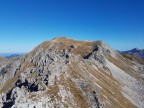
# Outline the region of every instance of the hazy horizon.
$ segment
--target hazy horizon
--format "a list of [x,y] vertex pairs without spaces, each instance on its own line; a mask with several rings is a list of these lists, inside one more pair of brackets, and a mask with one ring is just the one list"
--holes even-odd
[[82,40],[102,40],[109,44],[113,49],[122,51],[127,50],[134,48],[144,49],[144,0],[118,0],[120,1],[114,0],[88,0],[90,1],[84,0],[48,0],[1,0],[0,3],[0,53],[7,53],[11,52],[16,53],[23,52],[25,53],[30,51],[38,45],[46,40],[50,40],[58,36],[65,36],[73,39]]

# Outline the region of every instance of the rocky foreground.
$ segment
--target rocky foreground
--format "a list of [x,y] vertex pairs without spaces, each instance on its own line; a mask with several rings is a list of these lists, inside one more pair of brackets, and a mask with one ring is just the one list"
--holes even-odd
[[130,61],[130,60],[123,57],[119,53],[112,49],[105,43],[101,41],[79,41],[66,38],[57,38],[50,41],[46,41],[37,47],[32,51],[24,56],[7,61],[1,58],[0,61],[0,107],[3,108],[144,108],[144,66],[134,61]]

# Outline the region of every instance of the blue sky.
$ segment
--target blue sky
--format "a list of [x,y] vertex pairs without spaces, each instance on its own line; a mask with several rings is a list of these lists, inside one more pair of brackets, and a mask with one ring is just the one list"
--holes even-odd
[[130,49],[136,47],[140,48],[144,48],[144,0],[0,0],[0,53],[13,52],[28,52],[43,41],[51,39],[58,36],[66,36],[70,38],[82,40],[102,40],[108,43],[112,48],[120,50],[125,50]]

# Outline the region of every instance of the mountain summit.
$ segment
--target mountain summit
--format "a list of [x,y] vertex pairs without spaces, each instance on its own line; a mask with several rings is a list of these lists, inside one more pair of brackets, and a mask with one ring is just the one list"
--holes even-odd
[[0,65],[0,81],[1,79],[0,88],[0,107],[3,108],[67,108],[143,108],[144,104],[144,66],[136,62],[128,60],[122,56],[116,51],[111,48],[105,43],[101,41],[82,41],[74,40],[63,37],[59,38],[56,38],[50,41],[46,41],[41,44],[35,48],[30,52],[18,58],[8,61],[4,65]]

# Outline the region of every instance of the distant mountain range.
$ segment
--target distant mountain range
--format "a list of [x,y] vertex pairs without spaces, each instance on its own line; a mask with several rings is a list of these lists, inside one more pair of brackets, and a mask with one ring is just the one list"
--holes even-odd
[[21,56],[25,54],[23,53],[0,53],[0,56],[8,59]]
[[129,55],[133,55],[141,59],[144,59],[144,49],[141,49],[135,48],[130,50],[124,51],[122,51],[122,53],[129,54]]

